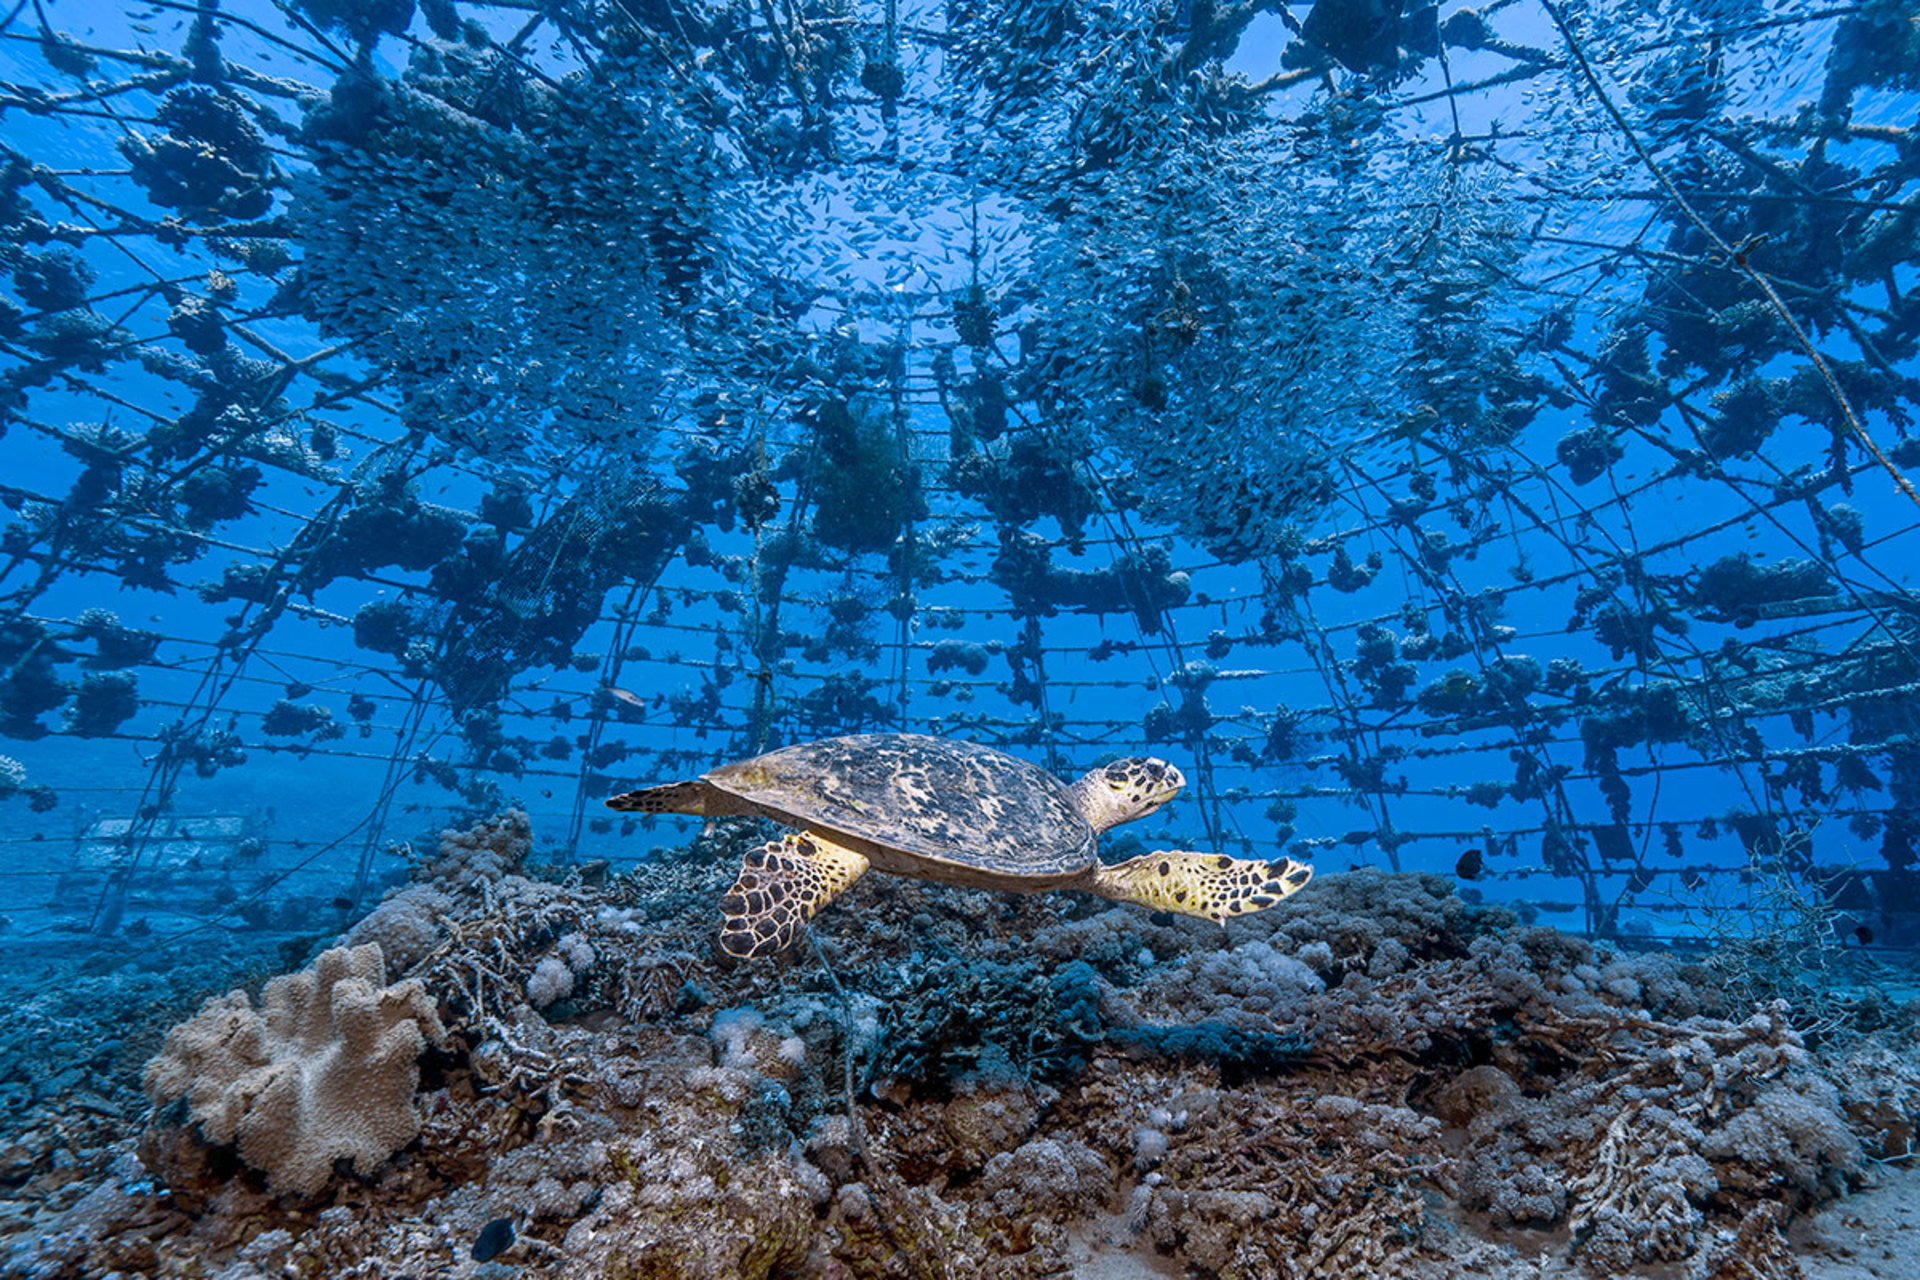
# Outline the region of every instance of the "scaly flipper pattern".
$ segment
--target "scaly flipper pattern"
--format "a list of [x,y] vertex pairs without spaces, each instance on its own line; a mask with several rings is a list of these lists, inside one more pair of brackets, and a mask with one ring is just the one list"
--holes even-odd
[[1102,896],[1157,910],[1179,912],[1223,923],[1228,919],[1270,907],[1304,887],[1312,877],[1311,867],[1290,859],[1248,860],[1190,851],[1158,851],[1114,865],[1095,867],[1085,887]]
[[621,811],[647,813],[676,813],[694,815],[718,816],[714,811],[717,807],[713,802],[720,798],[713,787],[703,781],[694,780],[671,783],[623,793],[609,798],[604,802],[608,808]]
[[720,903],[724,916],[720,939],[723,950],[741,959],[756,959],[774,955],[795,943],[803,925],[868,870],[868,858],[812,832],[801,832],[765,844],[747,853],[735,884]]

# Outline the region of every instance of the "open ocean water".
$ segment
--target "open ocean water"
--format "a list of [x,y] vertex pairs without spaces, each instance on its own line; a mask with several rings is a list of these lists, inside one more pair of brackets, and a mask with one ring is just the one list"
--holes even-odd
[[0,1135],[0,1276],[30,1279],[1301,1280],[1595,1277],[1846,1280],[1920,1273],[1920,8],[1911,0],[1302,0],[17,0],[0,6]]

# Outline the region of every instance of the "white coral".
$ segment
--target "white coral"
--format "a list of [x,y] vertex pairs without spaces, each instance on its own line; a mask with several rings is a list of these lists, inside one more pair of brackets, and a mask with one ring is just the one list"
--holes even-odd
[[526,989],[528,999],[537,1007],[543,1008],[571,995],[574,985],[574,974],[567,964],[551,955],[540,960],[527,980]]
[[583,973],[597,962],[597,954],[585,935],[579,932],[571,932],[562,937],[556,945],[556,950],[575,974]]
[[1325,982],[1309,966],[1264,941],[1254,940],[1229,950],[1194,954],[1178,965],[1157,970],[1145,986],[1176,1005],[1190,1008],[1199,1018],[1246,1014],[1276,1016],[1299,1006],[1307,997],[1325,989]]
[[446,829],[441,832],[437,854],[427,859],[416,873],[416,880],[435,882],[454,892],[484,881],[496,882],[518,871],[532,847],[531,823],[527,812],[513,808],[464,830]]
[[147,1095],[157,1106],[183,1097],[208,1140],[236,1144],[243,1161],[267,1174],[274,1188],[310,1194],[324,1186],[338,1159],[347,1158],[365,1176],[415,1137],[421,1124],[412,1100],[419,1081],[418,1059],[429,1041],[439,1043],[446,1037],[432,1000],[418,980],[384,986],[385,962],[378,944],[325,951],[309,969],[267,981],[256,1012],[243,989],[209,1001],[195,1017],[174,1027],[143,1073]]
[[1808,1078],[1789,1084],[1773,1084],[1758,1094],[1751,1106],[1732,1117],[1722,1128],[1708,1134],[1701,1149],[1710,1159],[1743,1161],[1770,1185],[1784,1184],[1812,1196],[1838,1191],[1863,1163],[1863,1150],[1840,1111],[1837,1092],[1827,1080]]

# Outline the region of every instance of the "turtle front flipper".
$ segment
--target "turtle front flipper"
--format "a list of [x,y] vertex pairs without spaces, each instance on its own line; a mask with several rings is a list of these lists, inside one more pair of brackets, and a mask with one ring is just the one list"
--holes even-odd
[[723,950],[741,959],[756,959],[777,954],[798,940],[801,927],[865,872],[870,864],[866,857],[813,832],[801,832],[765,844],[747,853],[735,884],[720,903],[724,916],[720,939]]
[[1312,876],[1312,867],[1286,858],[1271,861],[1242,859],[1190,851],[1158,851],[1114,865],[1094,867],[1084,887],[1101,896],[1153,909],[1184,913],[1222,923],[1234,916],[1248,914],[1270,907],[1304,887]]

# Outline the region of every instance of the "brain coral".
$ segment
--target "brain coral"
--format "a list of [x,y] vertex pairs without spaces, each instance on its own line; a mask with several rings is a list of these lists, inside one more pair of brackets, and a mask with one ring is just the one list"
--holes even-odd
[[144,1068],[145,1091],[157,1106],[183,1097],[207,1139],[236,1145],[243,1160],[267,1174],[274,1189],[310,1194],[324,1186],[338,1158],[350,1157],[357,1172],[366,1175],[416,1136],[421,1122],[412,1100],[420,1078],[418,1060],[428,1041],[440,1043],[446,1035],[431,999],[417,980],[385,986],[385,962],[379,945],[325,951],[309,969],[266,982],[257,1012],[242,989],[208,1001],[198,1014],[170,1030],[161,1051]]

